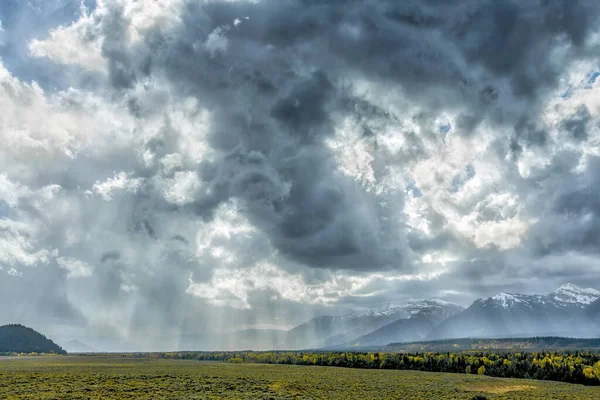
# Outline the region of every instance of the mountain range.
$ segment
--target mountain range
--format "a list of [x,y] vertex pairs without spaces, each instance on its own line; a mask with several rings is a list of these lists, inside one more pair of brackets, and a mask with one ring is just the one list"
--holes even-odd
[[381,327],[357,338],[348,343],[353,347],[364,346],[375,346],[397,342],[409,342],[421,340],[427,337],[430,331],[437,325],[448,318],[463,311],[464,308],[455,304],[437,300],[419,302],[420,308],[407,318],[402,318]]
[[[600,291],[590,288],[583,288],[569,283],[546,295],[510,293],[502,292],[490,297],[481,298],[475,301],[466,309],[458,305],[438,300],[425,300],[411,303],[406,306],[396,306],[356,313],[341,317],[318,317],[289,331],[315,335],[311,339],[322,342],[325,347],[350,348],[383,346],[392,343],[472,337],[483,338],[541,336],[596,337],[600,336]],[[390,310],[402,310],[405,312],[394,312]]]
[[[220,334],[194,333],[157,338],[150,348],[136,348],[136,352],[159,348],[163,351],[194,350],[258,350],[339,349],[382,348],[391,343],[401,343],[463,338],[506,338],[544,336],[556,336],[582,338],[600,337],[600,291],[571,284],[566,284],[546,295],[501,292],[493,296],[477,299],[467,308],[437,299],[411,301],[405,304],[388,304],[378,308],[362,310],[343,315],[317,316],[289,330],[265,329],[250,329]],[[133,350],[137,343],[130,343],[119,346]],[[66,349],[75,348],[78,343],[65,343]]]
[[478,299],[472,305],[462,312],[447,319],[434,328],[428,335],[428,339],[441,339],[465,337],[491,337],[536,336],[540,335],[549,336],[588,337],[598,336],[600,329],[595,319],[600,313],[592,311],[597,308],[600,312],[600,292],[590,288],[586,289],[570,284],[565,284],[553,292],[545,295],[529,295],[503,292],[490,297]]
[[421,325],[439,322],[452,315],[463,310],[461,306],[439,300],[423,300],[419,301],[412,301],[405,305],[387,305],[383,307],[371,310],[360,311],[341,316],[323,316],[315,318],[288,331],[288,337],[292,345],[298,345],[303,341],[309,340],[311,347],[317,347],[342,345],[359,338],[364,338],[363,342],[371,344],[376,337],[382,337],[381,329],[392,326],[400,321],[407,322],[411,333],[408,337],[412,338]]

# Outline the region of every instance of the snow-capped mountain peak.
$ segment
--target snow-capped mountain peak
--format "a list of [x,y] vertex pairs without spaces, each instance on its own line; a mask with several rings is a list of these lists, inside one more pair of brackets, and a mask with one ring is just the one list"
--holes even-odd
[[518,302],[521,300],[518,300],[518,295],[517,295],[510,293],[505,292],[501,292],[491,297],[494,300],[502,302],[516,301]]
[[405,305],[386,304],[385,306],[373,309],[368,309],[356,311],[350,314],[345,315],[340,318],[348,320],[363,317],[382,317],[395,315],[399,314],[402,315],[406,315],[408,312]]
[[458,304],[446,301],[440,299],[434,298],[435,299],[431,299],[430,302],[435,303],[439,305],[445,306],[456,307],[462,307],[458,305]]
[[301,340],[313,340],[321,346],[325,344],[329,346],[341,344],[374,331],[382,327],[400,320],[409,321],[416,326],[424,326],[439,322],[464,310],[462,306],[452,303],[439,300],[412,300],[402,304],[389,303],[378,308],[358,310],[348,314],[335,316],[324,316],[316,317],[288,331],[291,338],[297,337]]
[[391,303],[379,308],[361,310],[339,317],[341,320],[351,320],[363,317],[373,317],[378,318],[392,316],[398,319],[407,319],[423,310],[434,309],[444,309],[461,310],[464,308],[456,304],[437,299],[433,299],[431,300],[411,300],[404,304],[395,304]]
[[481,304],[487,307],[500,307],[506,309],[511,309],[514,307],[525,307],[527,308],[548,306],[561,308],[576,307],[582,308],[592,303],[600,298],[600,291],[590,288],[582,288],[573,284],[567,283],[559,288],[555,291],[546,295],[540,295],[534,294],[530,295],[513,293],[501,292],[493,296],[480,299],[475,304]]
[[481,305],[485,307],[511,309],[515,307],[525,307],[531,309],[540,305],[546,304],[549,300],[546,296],[538,295],[528,295],[515,293],[501,292],[493,296],[482,298],[476,301],[473,305]]
[[481,300],[486,303],[492,302],[504,308],[509,308],[518,303],[527,303],[528,299],[523,295],[504,292],[501,292],[493,296]]
[[449,308],[464,309],[463,307],[455,303],[450,302],[439,299],[432,299],[428,300],[413,300],[408,302],[408,307],[416,310],[424,308],[436,307],[443,308]]
[[558,301],[566,303],[576,303],[584,305],[590,304],[596,300],[600,298],[600,291],[596,290],[592,288],[582,288],[576,285],[569,283],[563,285],[555,291],[549,295],[549,296]]

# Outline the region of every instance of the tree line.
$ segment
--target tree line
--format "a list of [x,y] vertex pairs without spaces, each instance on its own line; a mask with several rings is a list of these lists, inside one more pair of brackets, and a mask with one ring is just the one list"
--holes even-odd
[[156,358],[183,359],[193,359],[201,361],[218,361],[234,363],[256,363],[331,366],[338,367],[390,369],[475,374],[497,377],[549,380],[589,385],[600,385],[600,354],[596,352],[581,351],[567,352],[470,352],[466,353],[438,352],[395,353],[375,352],[310,352],[272,351],[268,352],[246,351],[230,351],[226,352],[186,352],[154,353],[149,356]]

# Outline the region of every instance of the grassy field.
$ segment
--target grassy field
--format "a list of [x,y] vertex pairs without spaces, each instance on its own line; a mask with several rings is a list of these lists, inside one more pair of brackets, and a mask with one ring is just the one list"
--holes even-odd
[[483,395],[490,399],[600,399],[600,388],[544,381],[503,379],[472,375],[433,373],[410,371],[352,369],[329,367],[251,364],[233,364],[178,360],[155,360],[109,356],[57,356],[53,357],[0,357],[0,399],[241,399],[436,399],[471,399],[477,395]]

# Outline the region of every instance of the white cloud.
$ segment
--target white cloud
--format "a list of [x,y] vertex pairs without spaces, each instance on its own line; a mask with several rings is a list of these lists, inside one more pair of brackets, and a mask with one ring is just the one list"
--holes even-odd
[[517,217],[503,219],[496,221],[478,221],[477,217],[479,213],[473,213],[456,219],[451,223],[453,228],[457,231],[470,238],[477,247],[484,247],[491,244],[497,245],[500,249],[508,249],[518,247],[521,243],[522,239],[534,221],[524,221]]
[[12,182],[8,179],[7,173],[0,173],[0,200],[6,202],[9,206],[14,207],[18,204],[18,200],[22,197],[29,194],[30,190],[26,187],[23,186],[18,183]]
[[106,201],[112,200],[113,192],[121,190],[130,193],[135,193],[139,190],[143,183],[143,178],[130,178],[128,173],[122,171],[115,174],[113,178],[109,178],[103,182],[97,181],[92,187],[93,192],[99,195]]
[[196,248],[196,257],[200,258],[209,255],[222,264],[235,266],[240,260],[240,255],[244,256],[244,252],[250,251],[258,231],[239,210],[239,205],[237,201],[231,201],[231,202],[220,205],[216,211],[213,219],[208,222],[204,222],[198,227],[195,240]]
[[156,28],[167,31],[176,27],[180,22],[181,9],[184,3],[182,0],[155,0],[150,2],[146,1],[124,0],[124,16],[131,21],[130,30],[130,34],[133,40],[138,40],[148,29]]
[[81,122],[76,116],[60,110],[53,103],[52,99],[48,99],[43,91],[35,81],[30,84],[22,83],[8,72],[0,62],[0,107],[3,111],[0,117],[0,139],[4,145],[0,148],[0,153],[5,159],[30,160],[34,157],[38,159],[58,153],[72,156],[77,150],[76,140],[80,133]]
[[164,182],[164,186],[163,190],[165,199],[171,203],[179,205],[183,205],[191,202],[194,200],[196,192],[200,187],[200,182],[196,173],[189,171],[177,171],[172,179],[166,179]]
[[105,20],[110,17],[112,13],[119,9],[123,10],[124,22],[128,30],[129,42],[124,44],[128,46],[137,43],[149,29],[156,28],[167,30],[174,28],[180,21],[180,10],[183,3],[181,0],[159,0],[147,1],[125,0],[99,0],[92,13],[88,13],[86,8],[82,6],[81,17],[71,24],[51,30],[47,38],[32,40],[29,45],[31,55],[37,57],[46,57],[58,64],[78,65],[88,70],[103,73],[108,73],[108,64],[102,53],[102,47],[105,37],[105,30],[111,28],[105,26]]
[[122,291],[128,293],[130,292],[134,292],[138,290],[138,287],[134,285],[127,284],[123,283],[125,284],[121,284],[120,289]]
[[56,254],[56,250],[42,249],[36,251],[35,241],[31,238],[35,232],[30,226],[10,220],[4,219],[0,219],[0,265],[11,266],[27,266],[32,267],[41,264],[47,264]]
[[337,124],[334,137],[327,139],[326,143],[334,152],[338,161],[339,168],[342,173],[351,177],[365,186],[368,190],[373,189],[376,180],[374,174],[371,164],[374,159],[371,153],[373,151],[369,143],[363,139],[363,128],[350,118],[346,118]]
[[32,40],[29,46],[30,54],[35,57],[46,57],[56,63],[71,65],[78,65],[91,71],[107,73],[108,64],[106,60],[102,55],[102,48],[103,36],[101,27],[97,22],[99,18],[103,15],[103,11],[100,6],[93,14],[89,15],[85,13],[76,21],[68,26],[61,26],[51,31],[48,38],[41,40]]
[[209,282],[205,283],[196,283],[191,278],[187,293],[207,299],[212,305],[225,306],[242,309],[248,309],[253,308],[249,301],[250,294],[255,291],[270,290],[275,292],[280,299],[293,302],[316,305],[316,304],[327,305],[332,304],[347,296],[358,295],[361,291],[372,279],[367,277],[355,277],[342,274],[335,274],[327,280],[316,284],[307,284],[301,274],[293,274],[280,269],[274,265],[265,262],[247,269],[218,268]]
[[64,257],[58,257],[56,260],[60,268],[62,268],[68,271],[67,277],[69,278],[87,277],[92,275],[93,269],[90,265],[80,260],[74,258]]
[[204,45],[206,49],[210,52],[213,57],[217,54],[226,52],[228,47],[228,41],[225,35],[229,27],[218,27],[210,33]]

